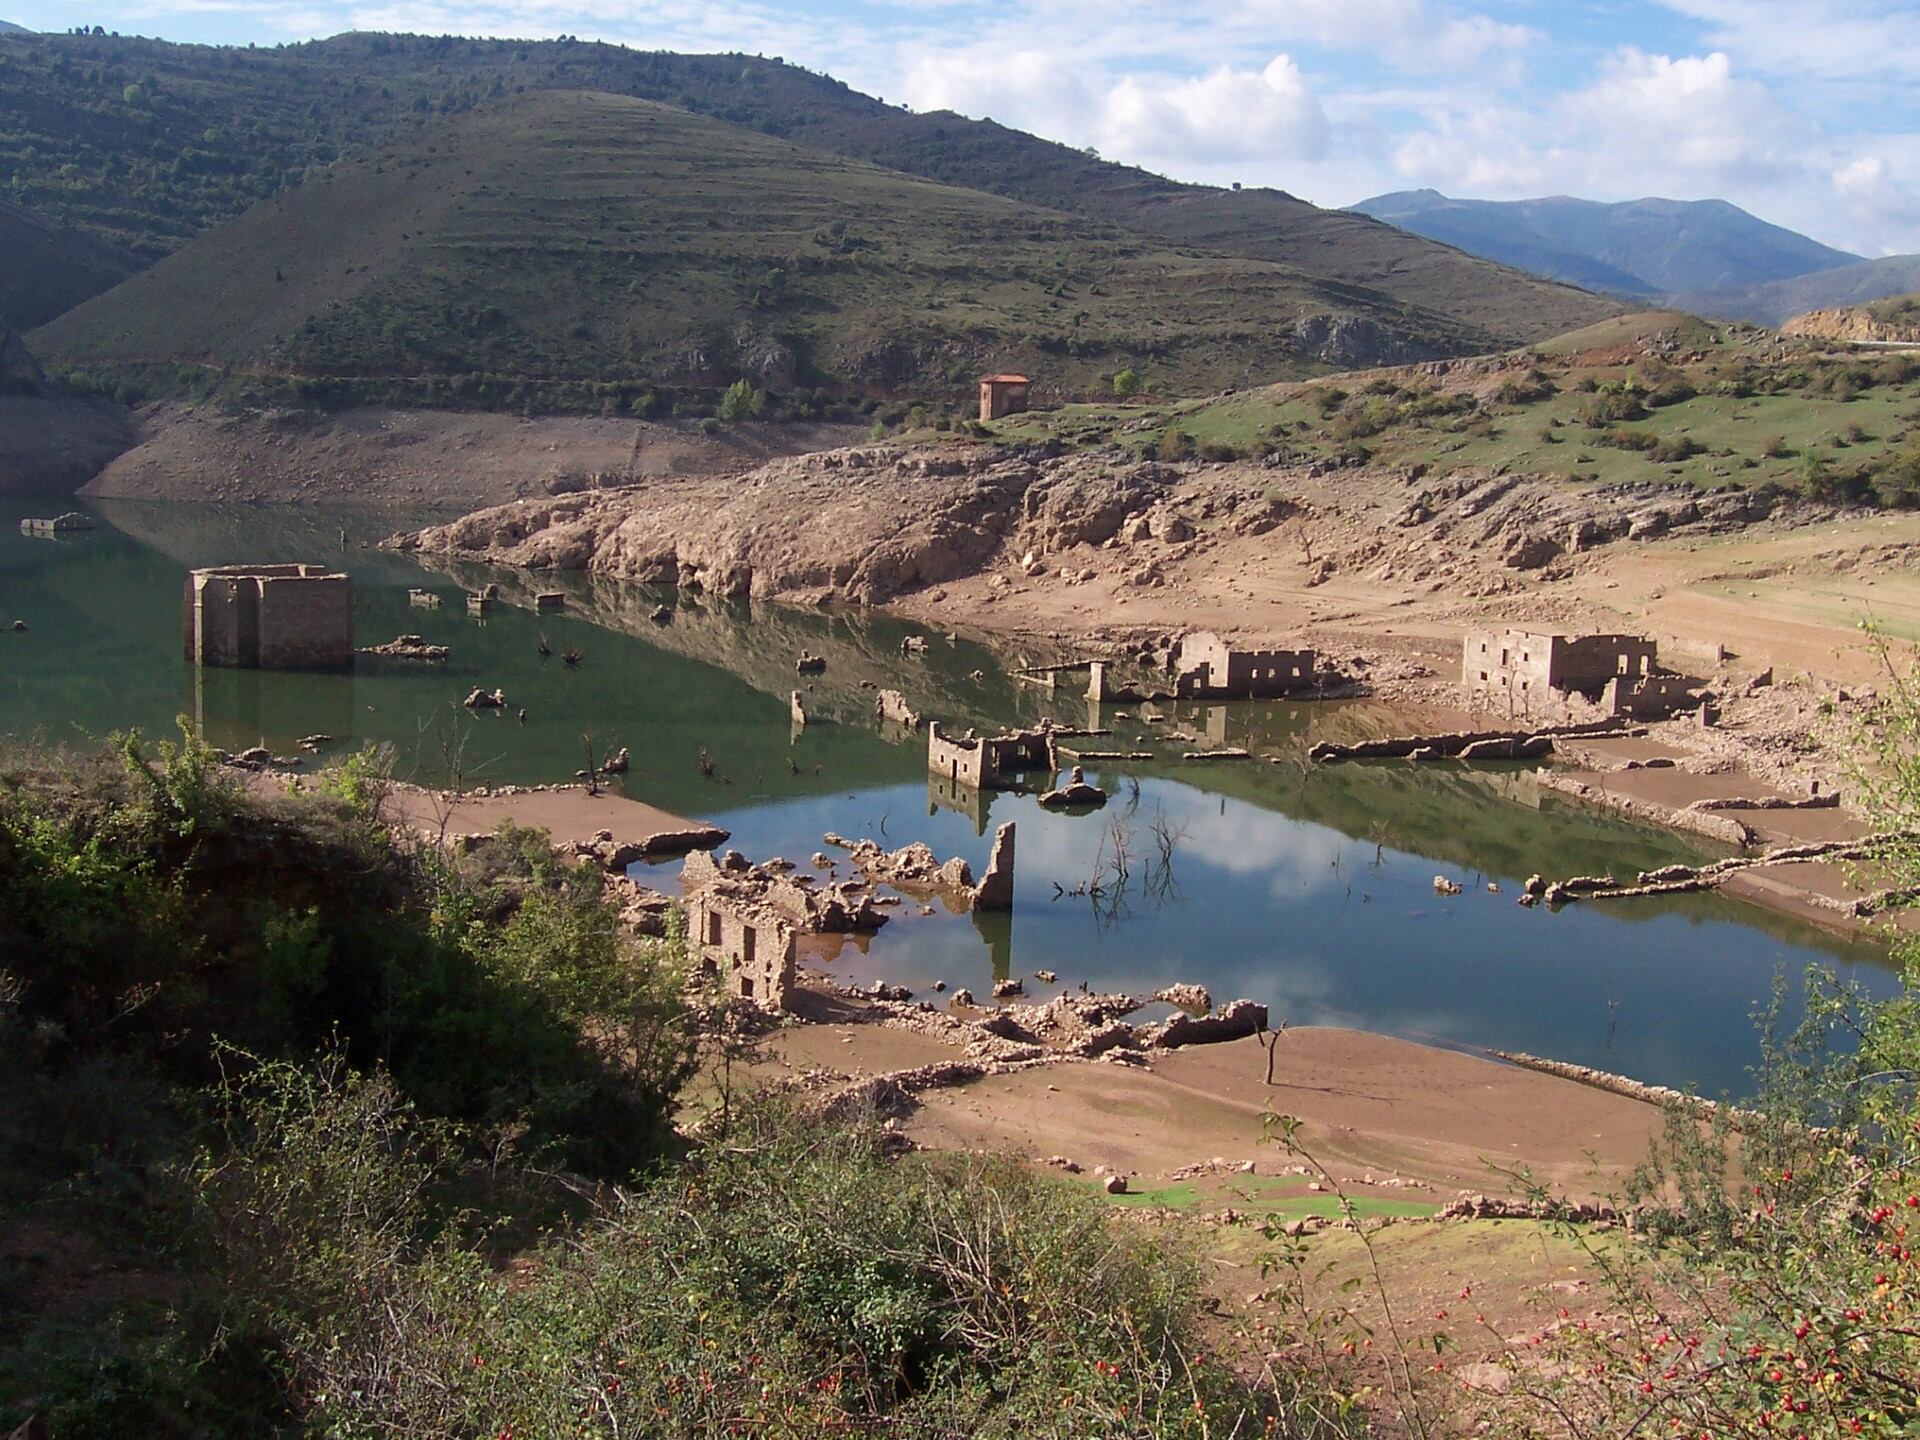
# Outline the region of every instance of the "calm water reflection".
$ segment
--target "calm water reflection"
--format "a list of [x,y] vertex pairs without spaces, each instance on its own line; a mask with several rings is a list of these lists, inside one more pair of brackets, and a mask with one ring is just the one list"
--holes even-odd
[[[69,743],[132,726],[159,734],[185,713],[222,747],[264,744],[283,753],[307,733],[392,745],[401,773],[423,780],[545,781],[571,776],[589,749],[630,748],[629,794],[727,825],[749,856],[808,856],[829,830],[984,859],[991,825],[1019,820],[1018,902],[1011,918],[903,915],[865,946],[837,949],[836,973],[984,988],[992,976],[1052,968],[1068,982],[1138,991],[1198,979],[1219,997],[1256,996],[1293,1024],[1338,1023],[1453,1043],[1524,1049],[1711,1091],[1742,1089],[1759,1047],[1752,1015],[1778,975],[1822,965],[1883,994],[1897,983],[1879,951],[1715,897],[1525,911],[1513,899],[1526,874],[1621,873],[1701,855],[1700,847],[1542,797],[1520,768],[1306,765],[1308,741],[1404,731],[1410,718],[1372,704],[1187,706],[1171,718],[1190,733],[1280,760],[1192,766],[1154,728],[1014,680],[1010,669],[1053,656],[936,635],[925,655],[900,656],[908,625],[882,617],[724,604],[573,576],[530,578],[456,566],[442,573],[363,545],[412,518],[390,512],[102,503],[100,530],[57,542],[18,535],[17,516],[53,511],[19,502],[0,513],[0,620],[27,619],[26,635],[1,635],[0,734]],[[361,644],[412,631],[454,648],[446,666],[367,661],[349,676],[194,670],[182,660],[180,591],[188,567],[239,560],[336,560],[354,573]],[[1167,758],[1098,774],[1116,798],[1100,816],[1050,815],[1027,797],[930,791],[919,736],[885,732],[872,717],[873,689],[900,687],[919,710],[960,726],[1056,720],[1116,727],[1115,748],[1143,743]],[[1130,854],[1132,878],[1119,900],[1072,895],[1119,846]],[[492,579],[507,596],[483,621],[463,613],[461,587]],[[457,702],[475,684],[507,691],[508,712],[470,717]],[[794,734],[786,696],[806,687],[814,723]],[[792,661],[803,647],[829,658],[825,676],[797,678]],[[565,590],[566,612],[532,614],[534,588]],[[410,607],[410,586],[447,596],[439,610]],[[1175,838],[1170,866],[1156,863],[1155,829]],[[1462,881],[1462,896],[1436,896],[1436,872]]]

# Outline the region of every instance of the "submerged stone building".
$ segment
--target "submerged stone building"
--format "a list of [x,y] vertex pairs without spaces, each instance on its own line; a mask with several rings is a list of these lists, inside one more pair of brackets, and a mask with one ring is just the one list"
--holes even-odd
[[980,789],[1013,789],[1028,772],[1041,774],[1050,779],[1057,767],[1057,752],[1052,734],[1045,730],[1017,731],[989,737],[979,736],[970,731],[963,736],[948,736],[937,720],[928,726],[928,772],[954,785]]
[[184,614],[186,658],[200,666],[266,669],[333,669],[350,667],[354,653],[354,607],[351,577],[314,564],[268,564],[212,567],[191,571],[186,583]]
[[1543,717],[1600,713],[1604,715],[1642,719],[1664,718],[1693,701],[1695,682],[1658,664],[1657,643],[1640,635],[1608,634],[1577,636],[1507,627],[1469,633],[1464,643],[1462,684],[1477,705],[1510,714]]
[[1313,689],[1315,685],[1316,656],[1314,650],[1238,649],[1214,633],[1202,631],[1183,636],[1171,662],[1177,699],[1246,699],[1279,698]]

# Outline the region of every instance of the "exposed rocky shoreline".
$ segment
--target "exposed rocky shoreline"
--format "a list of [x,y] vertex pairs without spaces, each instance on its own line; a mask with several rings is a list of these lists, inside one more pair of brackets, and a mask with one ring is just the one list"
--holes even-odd
[[1761,493],[1735,490],[1703,494],[1683,485],[1573,488],[1556,478],[1460,471],[1440,482],[1411,471],[1343,466],[1168,465],[1117,452],[1064,455],[952,443],[913,450],[879,447],[829,451],[778,460],[747,473],[513,502],[395,538],[389,544],[428,557],[466,558],[537,570],[574,570],[727,595],[875,604],[984,574],[1005,587],[1030,579],[1083,585],[1102,577],[1139,590],[1165,586],[1165,565],[1228,538],[1275,536],[1269,546],[1302,545],[1316,584],[1341,574],[1460,586],[1461,593],[1503,593],[1503,575],[1544,571],[1567,558],[1620,540],[1735,530],[1768,518],[1776,503]]

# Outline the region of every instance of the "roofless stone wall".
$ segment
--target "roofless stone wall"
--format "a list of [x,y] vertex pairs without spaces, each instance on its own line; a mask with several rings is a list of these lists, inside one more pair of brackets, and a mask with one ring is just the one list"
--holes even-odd
[[184,615],[186,657],[200,666],[291,670],[346,668],[352,664],[354,649],[353,583],[348,575],[311,564],[215,566],[190,572],[186,585]]

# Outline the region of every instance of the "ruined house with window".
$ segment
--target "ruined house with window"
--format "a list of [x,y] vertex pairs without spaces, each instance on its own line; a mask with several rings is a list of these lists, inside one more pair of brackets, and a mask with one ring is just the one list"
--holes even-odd
[[798,871],[792,863],[776,859],[755,866],[737,851],[729,850],[717,858],[703,850],[690,853],[682,867],[682,886],[690,941],[705,974],[723,981],[728,992],[777,1011],[787,1007],[795,979],[796,937],[801,934],[872,933],[888,921],[863,880],[838,881]]
[[186,658],[200,666],[282,670],[347,668],[354,658],[354,601],[351,577],[316,564],[267,564],[212,567],[192,571],[187,578],[184,609]]
[[1462,682],[1476,706],[1515,716],[1583,719],[1598,715],[1637,719],[1662,719],[1696,701],[1694,681],[1659,665],[1656,643],[1646,637],[1612,634],[1574,636],[1509,627],[1469,633],[1464,643]]
[[733,851],[721,863],[698,851],[683,866],[683,886],[689,944],[704,976],[721,984],[728,993],[776,1012],[788,1008],[796,978],[796,927],[774,904],[763,886],[756,883],[749,866]]
[[1235,647],[1214,633],[1201,631],[1187,634],[1181,640],[1171,662],[1177,699],[1242,699],[1279,698],[1314,689],[1316,658],[1313,650],[1252,649]]
[[1007,373],[984,377],[979,383],[979,418],[982,423],[990,422],[1011,414],[1024,413],[1028,408],[1031,382],[1028,376]]
[[1050,780],[1057,767],[1056,745],[1050,729],[1007,732],[997,736],[983,737],[970,730],[960,737],[948,736],[936,720],[928,726],[928,773],[953,785],[981,789],[1009,789],[1017,787],[1028,773],[1040,774]]

